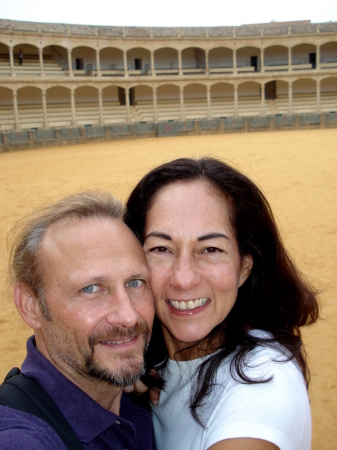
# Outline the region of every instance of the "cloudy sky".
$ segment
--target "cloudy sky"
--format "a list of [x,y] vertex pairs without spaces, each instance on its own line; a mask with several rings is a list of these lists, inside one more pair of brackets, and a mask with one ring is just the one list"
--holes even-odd
[[333,21],[337,21],[337,0],[236,0],[232,1],[224,0],[193,0],[171,0],[167,1],[153,0],[55,0],[0,0],[0,18],[7,19],[43,22],[125,26],[219,26],[264,23],[272,21],[310,20],[314,23]]

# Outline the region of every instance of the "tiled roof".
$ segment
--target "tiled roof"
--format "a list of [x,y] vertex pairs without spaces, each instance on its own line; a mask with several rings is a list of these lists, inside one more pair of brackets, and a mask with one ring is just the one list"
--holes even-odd
[[273,22],[265,24],[246,25],[238,26],[210,27],[125,27],[82,25],[74,25],[18,21],[12,20],[0,19],[0,31],[35,32],[77,35],[89,36],[122,37],[143,38],[178,37],[184,38],[193,37],[208,37],[212,38],[216,37],[267,36],[272,36],[292,34],[312,34],[337,31],[337,22],[330,22],[317,24],[313,24],[309,21],[287,22]]

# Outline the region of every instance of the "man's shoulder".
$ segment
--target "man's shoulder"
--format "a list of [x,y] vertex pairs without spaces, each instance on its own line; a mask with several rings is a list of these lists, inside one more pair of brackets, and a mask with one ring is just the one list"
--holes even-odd
[[40,419],[32,415],[1,405],[0,406],[0,434],[1,450],[40,450],[48,448],[50,450],[58,449],[61,450],[66,448],[63,443],[55,432],[50,426]]

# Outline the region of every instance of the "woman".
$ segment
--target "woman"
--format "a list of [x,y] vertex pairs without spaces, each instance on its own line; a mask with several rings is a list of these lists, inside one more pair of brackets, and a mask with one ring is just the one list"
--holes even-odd
[[309,376],[299,327],[316,322],[318,315],[318,305],[313,288],[301,276],[284,249],[267,200],[252,181],[223,162],[209,158],[196,159],[179,159],[155,168],[140,181],[129,198],[125,220],[142,242],[150,269],[157,317],[148,355],[148,367],[156,366],[167,385],[161,393],[158,406],[153,408],[157,450],[201,449],[224,450],[239,449],[259,450],[286,449],[309,450],[311,441],[311,421],[307,390]]

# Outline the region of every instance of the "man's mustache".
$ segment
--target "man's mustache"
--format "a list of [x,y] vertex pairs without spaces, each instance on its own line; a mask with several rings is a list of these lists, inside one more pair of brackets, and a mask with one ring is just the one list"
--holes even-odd
[[102,342],[113,341],[132,338],[138,335],[143,335],[147,343],[149,339],[152,332],[145,322],[135,324],[133,327],[128,328],[120,327],[121,326],[115,327],[113,326],[108,329],[105,329],[104,331],[92,333],[89,337],[89,345],[92,350],[94,349],[94,346]]

